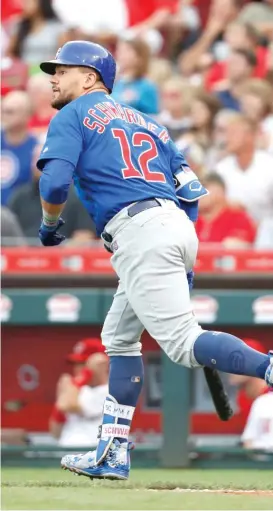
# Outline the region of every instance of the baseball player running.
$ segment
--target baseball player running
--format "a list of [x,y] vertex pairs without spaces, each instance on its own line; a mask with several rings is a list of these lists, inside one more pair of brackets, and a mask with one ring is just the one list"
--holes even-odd
[[102,330],[102,341],[110,358],[109,393],[105,401],[97,449],[86,454],[65,456],[60,463],[64,468],[94,478],[127,479],[130,471],[130,443],[128,439],[131,423],[143,382],[143,368],[140,339],[144,328],[155,339],[172,361],[190,368],[206,366],[230,373],[243,374],[264,379],[269,386],[273,386],[273,351],[266,355],[252,349],[241,340],[227,333],[203,330],[198,324],[191,307],[189,291],[193,284],[193,268],[196,258],[198,243],[193,222],[197,219],[198,200],[207,193],[169,137],[167,130],[148,116],[115,101],[111,94],[115,78],[116,64],[111,54],[99,45],[83,41],[73,41],[65,44],[58,52],[55,59],[41,64],[41,69],[50,75],[53,92],[52,106],[59,111],[50,124],[45,144],[37,164],[41,171],[40,188],[43,217],[39,233],[42,244],[46,246],[59,245],[65,238],[58,230],[63,224],[61,214],[67,198],[69,187],[73,180],[81,199],[96,224],[97,232],[103,238],[106,248],[112,252],[112,264],[119,278],[119,285]]

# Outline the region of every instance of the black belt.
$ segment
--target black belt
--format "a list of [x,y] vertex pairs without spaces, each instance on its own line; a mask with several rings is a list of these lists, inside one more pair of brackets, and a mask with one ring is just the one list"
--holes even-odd
[[[146,200],[140,201],[129,207],[127,211],[129,217],[133,217],[138,214],[144,211],[155,207],[159,207],[161,206],[160,202],[155,199],[148,199],[150,200]],[[102,235],[101,235],[103,239],[108,245],[105,245],[105,247],[109,252],[113,252],[112,251],[109,245],[111,244],[113,240],[112,236],[108,233],[105,231],[103,231]]]
[[127,213],[128,211],[128,216],[133,217],[141,212],[152,208],[161,206],[160,202],[155,199],[150,199],[148,200],[144,200],[136,203],[128,208]]

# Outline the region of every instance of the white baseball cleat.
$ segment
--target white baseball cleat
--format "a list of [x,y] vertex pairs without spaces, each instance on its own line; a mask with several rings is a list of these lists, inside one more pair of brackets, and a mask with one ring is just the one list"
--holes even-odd
[[128,479],[130,468],[130,450],[134,448],[132,442],[120,443],[118,439],[114,439],[105,457],[101,463],[97,464],[95,463],[96,455],[96,450],[87,452],[86,454],[70,455],[64,456],[61,461],[61,467],[77,474],[86,476],[92,478],[99,478],[125,480]]

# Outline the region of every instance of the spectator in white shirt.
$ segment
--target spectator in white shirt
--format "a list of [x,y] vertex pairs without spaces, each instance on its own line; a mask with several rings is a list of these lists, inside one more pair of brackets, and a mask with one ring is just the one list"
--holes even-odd
[[251,408],[247,423],[241,438],[243,445],[246,449],[259,449],[273,452],[273,392],[269,390],[269,392],[258,397],[254,402]]
[[273,251],[273,218],[265,218],[265,219],[261,221],[259,225],[255,242],[255,248],[263,250],[268,250]]
[[258,128],[257,139],[257,147],[261,148],[273,153],[273,121],[272,106],[273,88],[267,81],[256,78],[253,78],[247,82],[240,92],[240,104],[242,112],[253,121],[257,124]]
[[126,7],[124,0],[76,0],[53,0],[52,5],[59,18],[68,29],[69,27],[78,29],[87,36],[94,36],[99,38],[106,35],[118,35],[126,29],[128,24],[127,18],[128,18]]
[[228,199],[232,202],[243,207],[256,222],[260,222],[264,218],[273,216],[273,157],[265,151],[256,149],[256,140],[257,130],[256,125],[250,119],[240,114],[231,119],[226,129],[226,151],[228,155],[224,158],[216,165],[215,170],[224,180],[226,187]]
[[238,113],[231,109],[221,109],[215,116],[213,122],[213,126],[211,142],[210,146],[205,155],[205,165],[207,169],[214,169],[217,163],[221,160],[227,155],[226,150],[226,131],[231,119],[238,117]]
[[161,89],[161,104],[162,110],[157,117],[157,121],[162,124],[167,128],[171,138],[175,141],[184,133],[190,129],[192,124],[189,116],[191,103],[193,94],[192,92],[192,88],[187,81],[178,76],[172,76],[164,82]]
[[49,429],[51,434],[58,440],[58,444],[63,447],[95,447],[97,443],[98,430],[101,420],[104,400],[108,392],[108,358],[99,339],[86,339],[77,343],[74,348],[73,353],[67,357],[67,361],[73,364],[73,375],[67,374],[62,374],[57,385],[56,400],[49,422]]

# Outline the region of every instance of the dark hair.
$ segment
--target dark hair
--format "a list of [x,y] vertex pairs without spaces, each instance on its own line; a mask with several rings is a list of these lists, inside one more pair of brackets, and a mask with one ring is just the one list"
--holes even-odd
[[213,122],[216,114],[220,111],[222,107],[221,103],[218,98],[214,95],[205,91],[205,90],[201,88],[202,89],[196,89],[198,90],[194,93],[193,100],[196,100],[202,103],[206,106],[210,113],[209,126],[208,126],[211,131],[213,127]]
[[226,186],[224,181],[222,177],[217,173],[215,172],[209,173],[211,174],[206,175],[203,181],[204,186],[206,186],[210,184],[216,184],[222,187],[223,190],[226,190]]
[[[31,25],[32,21],[31,18],[23,17],[19,23],[14,43],[12,50],[12,56],[17,57],[21,57],[23,43],[26,38],[31,30]],[[40,13],[41,17],[45,20],[53,20],[58,19],[52,7],[50,0],[37,0],[38,6]]]
[[233,50],[233,53],[240,55],[245,58],[245,59],[249,65],[249,66],[254,67],[256,67],[257,63],[257,59],[255,54],[252,50],[246,49],[242,49],[238,48]]

